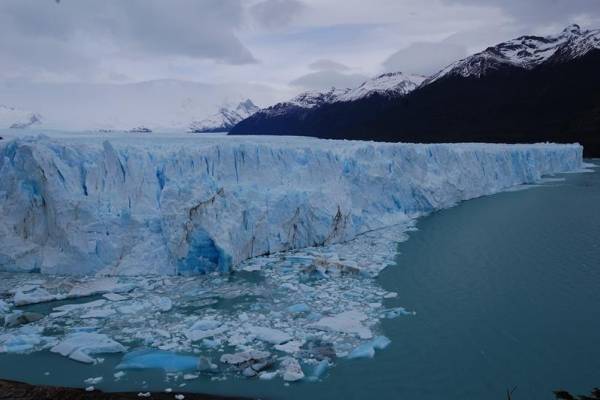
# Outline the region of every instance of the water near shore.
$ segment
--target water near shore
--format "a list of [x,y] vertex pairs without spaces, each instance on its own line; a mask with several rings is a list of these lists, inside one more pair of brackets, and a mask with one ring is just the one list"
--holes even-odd
[[0,355],[0,377],[47,384],[81,386],[87,377],[106,376],[99,387],[105,390],[162,390],[168,386],[179,390],[285,399],[373,398],[392,399],[454,399],[505,398],[506,389],[516,388],[512,399],[550,399],[554,389],[563,388],[583,394],[600,384],[600,289],[600,169],[592,173],[562,175],[565,180],[553,181],[532,189],[505,193],[469,201],[421,219],[407,242],[400,243],[397,264],[384,270],[377,279],[384,290],[398,292],[398,298],[384,300],[387,307],[403,306],[416,311],[417,315],[382,321],[381,331],[393,341],[384,351],[378,351],[373,359],[351,360],[339,359],[322,382],[303,382],[285,386],[281,380],[263,381],[232,377],[220,382],[205,378],[165,382],[164,373],[156,371],[132,371],[117,382],[112,377],[122,355],[108,355],[100,365],[82,365],[50,352],[41,352],[30,355]]

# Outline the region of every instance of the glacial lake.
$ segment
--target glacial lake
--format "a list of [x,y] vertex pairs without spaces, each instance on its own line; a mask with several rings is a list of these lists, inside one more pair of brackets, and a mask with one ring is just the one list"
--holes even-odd
[[216,381],[202,378],[185,382],[185,387],[178,387],[183,381],[166,383],[161,372],[130,372],[117,383],[112,379],[114,367],[122,357],[109,355],[101,365],[83,365],[46,351],[29,355],[0,355],[0,377],[37,383],[84,387],[83,379],[104,375],[105,380],[96,387],[105,390],[131,391],[162,390],[170,386],[176,392],[194,391],[275,399],[471,399],[506,399],[506,391],[514,389],[512,399],[553,399],[552,390],[565,389],[580,394],[587,393],[600,382],[600,168],[591,173],[565,174],[558,180],[531,189],[508,192],[469,201],[421,219],[407,241],[399,244],[397,265],[388,267],[378,278],[381,287],[399,293],[390,303],[416,311],[417,315],[383,321],[382,332],[393,341],[387,349],[377,352],[374,359],[340,360],[320,383],[303,382],[286,386],[281,379],[270,381],[238,378]]

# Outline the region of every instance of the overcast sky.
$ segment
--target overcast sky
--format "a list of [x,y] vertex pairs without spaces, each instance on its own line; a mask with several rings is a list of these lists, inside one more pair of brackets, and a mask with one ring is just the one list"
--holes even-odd
[[222,84],[237,83],[268,85],[283,93],[334,86],[353,86],[366,78],[382,72],[400,70],[413,73],[431,74],[453,61],[497,42],[524,34],[545,34],[558,32],[569,23],[576,22],[587,28],[600,28],[600,0],[208,0],[0,0],[0,81],[68,82],[89,83],[124,83],[160,79],[173,79]]

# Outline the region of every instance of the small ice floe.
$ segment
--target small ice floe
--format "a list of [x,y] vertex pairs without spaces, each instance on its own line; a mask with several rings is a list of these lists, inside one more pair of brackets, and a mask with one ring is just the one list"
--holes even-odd
[[109,292],[111,293],[106,293],[102,296],[106,299],[110,301],[116,302],[126,300],[128,299],[128,297],[115,293]]
[[173,305],[171,299],[167,297],[151,297],[151,302],[159,311],[163,312],[167,312],[171,310]]
[[64,299],[68,297],[63,294],[52,294],[45,289],[38,287],[28,290],[26,290],[31,288],[27,287],[22,289],[17,288],[14,295],[13,299],[13,303],[17,306],[23,306],[25,305],[41,303]]
[[273,344],[278,345],[289,341],[293,338],[290,335],[280,330],[266,327],[256,326],[249,326],[247,330],[259,340]]
[[287,311],[293,314],[297,314],[308,313],[312,310],[311,309],[307,304],[303,303],[299,303],[288,307]]
[[184,400],[185,398],[186,397],[182,394],[177,394],[174,396],[176,400]]
[[403,307],[397,307],[393,308],[384,310],[381,314],[381,318],[385,318],[390,319],[396,318],[400,316],[409,315],[416,315],[416,312],[412,311],[408,311]]
[[77,332],[67,336],[57,345],[51,348],[51,352],[57,353],[83,363],[96,363],[99,361],[91,356],[95,354],[112,353],[117,353],[126,351],[126,347],[115,341],[104,334],[85,332]]
[[113,376],[117,381],[124,377],[127,374],[123,371],[119,371],[115,373],[114,372]]
[[151,397],[151,393],[149,392],[139,392],[137,395],[138,397],[145,398]]
[[93,377],[85,379],[84,382],[85,383],[89,385],[96,385],[102,382],[104,378],[101,376],[97,377]]
[[355,334],[362,339],[368,339],[372,338],[372,333],[370,329],[362,324],[362,321],[368,319],[368,316],[363,312],[356,310],[350,310],[331,317],[323,317],[318,321],[309,325],[310,327],[321,330],[351,334]]
[[172,373],[198,370],[200,360],[197,356],[183,355],[161,350],[139,350],[128,353],[124,356],[120,364],[116,365],[116,369],[126,370],[129,369],[161,369],[168,373]]
[[251,350],[246,351],[232,354],[225,354],[221,356],[220,361],[223,363],[233,365],[238,365],[249,362],[256,362],[261,361],[268,358],[271,354],[267,351]]
[[88,386],[90,387],[86,387],[85,390],[87,392],[93,392],[95,390],[94,386]]
[[8,334],[0,336],[0,353],[17,353],[15,354],[26,353],[32,351],[43,342],[44,338],[38,333],[33,331],[29,333],[14,334]]
[[312,381],[313,380],[317,380],[322,378],[326,373],[329,368],[330,364],[328,360],[325,359],[318,362],[314,368],[310,377]]
[[300,365],[298,361],[294,358],[290,357],[286,357],[281,361],[280,366],[280,371],[285,382],[292,382],[300,380],[304,378],[304,374]]
[[292,340],[283,344],[279,344],[274,346],[275,349],[286,353],[294,354],[299,352],[301,347],[304,345],[305,341],[303,340]]
[[349,359],[368,358],[373,358],[375,354],[375,349],[382,350],[386,348],[391,342],[387,337],[383,336],[378,336],[373,339],[367,342],[361,344],[354,349],[348,356]]
[[43,315],[38,313],[30,312],[25,312],[20,310],[16,310],[11,313],[4,316],[4,325],[9,328],[11,328],[37,321],[45,317]]
[[106,318],[115,314],[116,313],[113,309],[107,308],[103,308],[105,309],[100,309],[92,310],[82,315],[81,316],[82,319],[97,318]]

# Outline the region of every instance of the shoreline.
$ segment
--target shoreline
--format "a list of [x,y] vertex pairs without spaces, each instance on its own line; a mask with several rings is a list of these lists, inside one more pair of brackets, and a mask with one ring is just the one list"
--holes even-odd
[[175,395],[181,394],[185,400],[247,400],[250,398],[238,397],[229,397],[216,395],[197,393],[176,392],[168,393],[164,392],[152,393],[148,396],[138,396],[138,393],[103,392],[98,390],[88,391],[84,389],[41,385],[34,385],[22,382],[0,379],[0,399],[7,400],[70,400],[119,400],[142,399],[150,399],[171,400],[175,398]]

